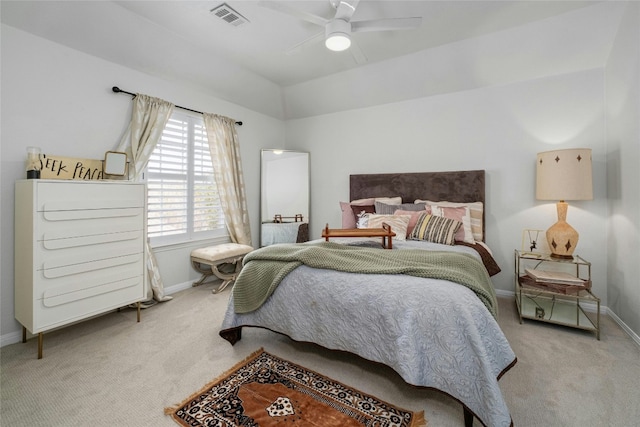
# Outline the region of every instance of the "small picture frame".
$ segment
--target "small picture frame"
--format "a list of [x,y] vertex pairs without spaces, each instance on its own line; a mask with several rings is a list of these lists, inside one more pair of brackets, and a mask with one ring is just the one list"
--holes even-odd
[[107,151],[105,154],[103,165],[103,172],[105,175],[122,176],[126,175],[127,169],[127,154],[123,152]]
[[545,230],[535,229],[523,229],[522,234],[522,238],[521,251],[524,253],[536,255],[541,255],[549,252],[547,243],[546,238],[546,234]]

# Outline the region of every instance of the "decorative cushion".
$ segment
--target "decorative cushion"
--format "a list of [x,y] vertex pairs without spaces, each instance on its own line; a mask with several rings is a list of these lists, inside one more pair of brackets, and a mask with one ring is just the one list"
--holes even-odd
[[391,227],[391,231],[396,233],[395,239],[399,241],[406,241],[407,229],[411,216],[409,215],[389,215],[369,214],[366,228],[382,228],[382,224],[385,223]]
[[364,213],[376,213],[374,205],[352,205],[351,207],[354,217],[357,223],[357,221],[359,216],[363,214]]
[[475,202],[463,203],[443,201],[430,201],[417,199],[414,203],[425,203],[432,206],[434,205],[450,207],[468,207],[470,212],[470,222],[472,234],[475,241],[483,241],[484,230],[483,229],[483,202]]
[[455,236],[455,240],[473,244],[475,241],[472,233],[470,221],[470,213],[468,207],[455,207],[437,206],[431,206],[433,216],[434,215],[454,219],[462,222],[463,226],[458,231]]
[[421,215],[416,224],[410,238],[416,240],[425,240],[430,242],[450,245],[454,245],[454,238],[455,234],[462,225],[462,222],[456,220],[424,213]]
[[[431,213],[431,208],[427,206],[419,211],[401,210],[397,210],[392,214],[397,215],[408,215],[411,217],[408,224],[407,231],[407,239],[410,236],[420,216],[424,213]],[[403,205],[398,205],[401,206]]]
[[378,197],[374,198],[374,202],[379,202],[391,205],[397,205],[402,203],[402,199],[399,195],[398,197]]
[[356,228],[356,218],[352,209],[351,210],[351,206],[356,205],[360,206],[367,205],[374,205],[375,202],[378,201],[388,204],[398,204],[402,203],[401,197],[382,197],[378,198],[372,198],[352,200],[351,202],[340,202],[340,206],[342,214],[342,229],[351,229]]
[[391,215],[397,210],[412,211],[424,211],[427,204],[421,203],[392,204],[375,201],[375,210],[376,214]]
[[340,202],[340,206],[342,213],[342,229],[351,229],[356,228],[356,219],[352,209],[352,205],[372,205],[375,203],[375,199],[366,199],[365,202],[359,203],[355,201],[350,203],[346,202]]
[[361,228],[365,228],[367,227],[368,219],[369,215],[371,215],[371,213],[364,213],[356,216],[356,228],[360,229]]
[[201,262],[211,265],[218,263],[223,260],[233,257],[245,255],[254,250],[254,248],[248,245],[232,243],[227,243],[223,244],[191,250],[190,257],[197,259]]

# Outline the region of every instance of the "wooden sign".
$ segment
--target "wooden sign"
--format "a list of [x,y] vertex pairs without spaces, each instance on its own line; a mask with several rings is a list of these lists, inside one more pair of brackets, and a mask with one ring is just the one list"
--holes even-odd
[[104,178],[102,160],[73,158],[40,154],[40,179],[47,179],[85,180],[100,180]]

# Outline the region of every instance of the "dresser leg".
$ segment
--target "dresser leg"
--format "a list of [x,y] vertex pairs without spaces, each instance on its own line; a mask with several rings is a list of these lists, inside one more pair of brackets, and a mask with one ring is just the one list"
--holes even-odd
[[22,343],[26,343],[27,341],[27,334],[26,327],[23,326],[22,329]]
[[38,359],[42,359],[43,355],[43,334],[41,331],[38,335]]
[[141,320],[141,301],[137,302],[137,322],[139,323]]

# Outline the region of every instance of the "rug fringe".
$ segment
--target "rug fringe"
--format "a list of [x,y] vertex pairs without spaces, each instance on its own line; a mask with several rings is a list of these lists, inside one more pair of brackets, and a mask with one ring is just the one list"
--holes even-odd
[[173,406],[164,408],[164,415],[171,415],[177,411],[180,407],[181,406],[175,405]]
[[172,416],[174,420],[178,421],[174,416],[176,411],[177,411],[187,403],[203,393],[207,389],[212,387],[238,369],[264,353],[264,348],[260,348],[252,353],[244,359],[211,381],[177,405],[170,406],[164,408],[164,414]]
[[425,417],[424,411],[421,411],[414,414],[414,418],[411,423],[410,427],[426,427],[428,426],[428,422]]

